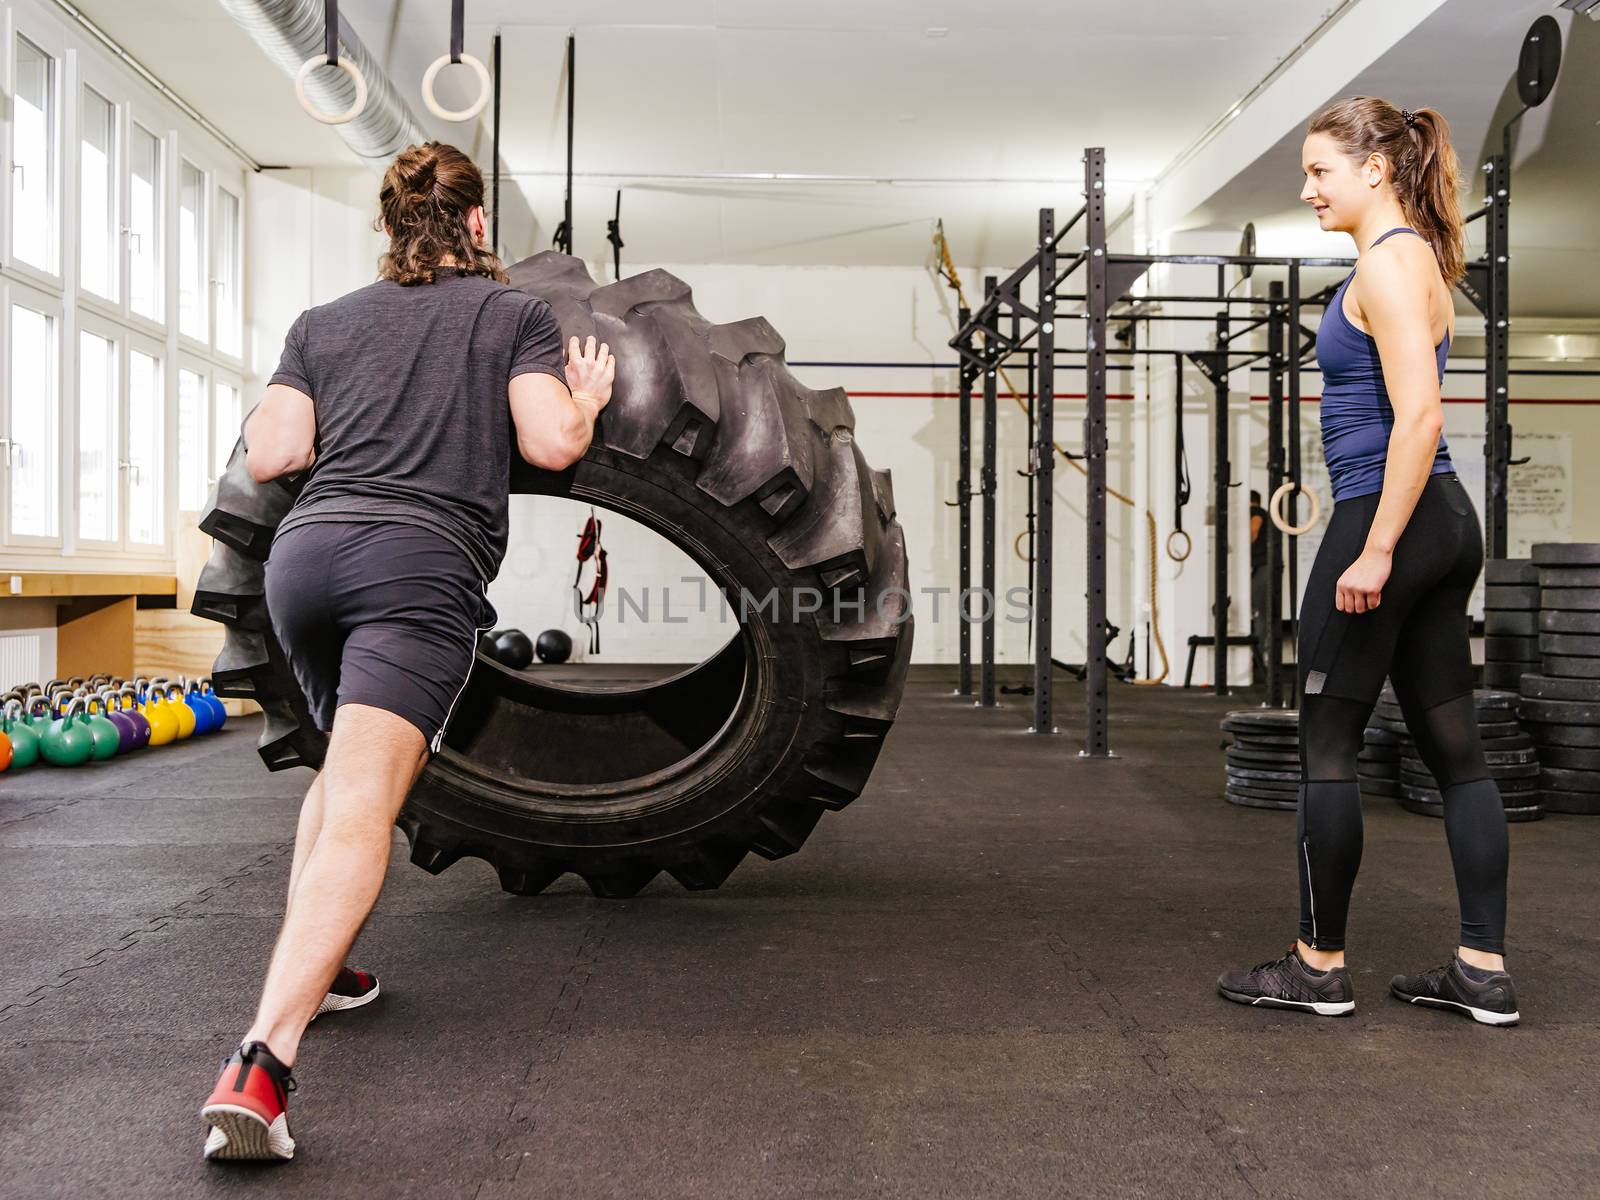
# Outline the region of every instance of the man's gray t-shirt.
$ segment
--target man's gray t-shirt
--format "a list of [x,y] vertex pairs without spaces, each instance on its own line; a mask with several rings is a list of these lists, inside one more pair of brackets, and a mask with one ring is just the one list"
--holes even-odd
[[547,302],[483,277],[439,267],[435,283],[406,286],[383,280],[301,314],[287,335],[280,365],[269,383],[292,386],[313,398],[317,426],[316,457],[303,490],[278,531],[315,521],[394,521],[433,529],[466,551],[486,583],[494,578],[506,551],[510,462],[514,436],[507,391],[512,376],[539,371],[565,380],[561,332]]

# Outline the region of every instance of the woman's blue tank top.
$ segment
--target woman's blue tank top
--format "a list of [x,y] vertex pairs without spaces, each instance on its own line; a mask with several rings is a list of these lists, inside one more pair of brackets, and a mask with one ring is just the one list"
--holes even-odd
[[[1356,271],[1352,271],[1329,303],[1316,340],[1316,356],[1323,378],[1320,423],[1332,492],[1335,502],[1381,491],[1394,414],[1385,387],[1376,339],[1355,327],[1344,313],[1343,299]],[[1454,471],[1445,439],[1441,435],[1430,475]],[[1450,334],[1435,348],[1441,384],[1448,355]],[[1417,233],[1403,226],[1387,232],[1373,242],[1374,246],[1396,233]]]

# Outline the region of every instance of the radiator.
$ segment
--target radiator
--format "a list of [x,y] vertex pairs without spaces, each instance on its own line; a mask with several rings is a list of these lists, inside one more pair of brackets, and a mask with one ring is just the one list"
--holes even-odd
[[41,681],[40,669],[41,663],[42,641],[41,635],[35,631],[11,634],[0,634],[0,690],[7,690],[24,683]]

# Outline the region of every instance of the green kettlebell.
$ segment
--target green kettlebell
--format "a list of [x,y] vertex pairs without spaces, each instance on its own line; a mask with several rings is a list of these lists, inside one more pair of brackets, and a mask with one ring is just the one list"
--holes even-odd
[[85,695],[81,699],[84,706],[84,721],[91,735],[93,745],[91,757],[94,761],[105,761],[115,756],[119,751],[122,738],[117,727],[102,711],[101,700]]
[[12,769],[24,768],[35,764],[39,757],[38,736],[23,717],[23,706],[21,700],[12,700],[5,704],[4,715],[0,720],[0,725],[11,741],[13,753]]
[[89,761],[94,749],[94,740],[87,723],[87,715],[83,710],[82,701],[74,699],[70,702],[61,716],[50,724],[41,738],[41,751],[46,761],[56,766],[75,767]]
[[42,693],[36,691],[29,694],[24,700],[25,720],[40,737],[57,715],[50,702]]

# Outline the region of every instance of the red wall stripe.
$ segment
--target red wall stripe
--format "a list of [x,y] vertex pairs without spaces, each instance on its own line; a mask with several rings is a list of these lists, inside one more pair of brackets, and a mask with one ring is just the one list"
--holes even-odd
[[[959,393],[952,391],[925,392],[919,391],[860,391],[846,389],[850,397],[867,398],[915,398],[948,399],[959,398]],[[1524,405],[1565,405],[1588,406],[1600,405],[1600,398],[1554,398],[1512,397],[1509,403]],[[1470,397],[1442,397],[1444,403],[1482,405],[1483,401]],[[1055,399],[1086,400],[1086,394],[1057,392]],[[1132,401],[1134,396],[1128,393],[1108,393],[1107,400]],[[1019,393],[1001,392],[996,394],[998,399],[1028,398]],[[1301,402],[1314,404],[1320,402],[1320,395],[1302,395]],[[1264,403],[1271,399],[1265,395],[1251,395],[1250,401]],[[981,400],[981,391],[975,391],[972,399]]]

